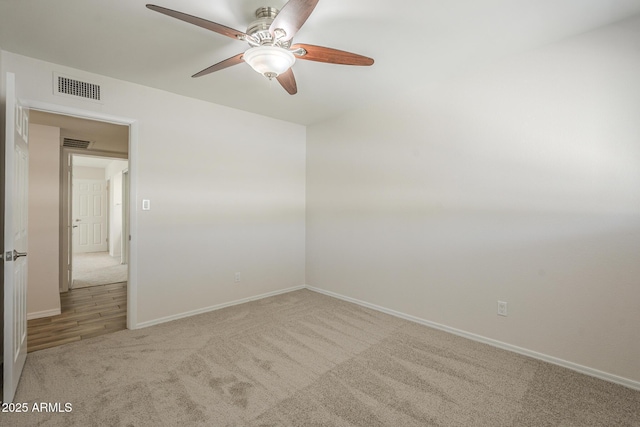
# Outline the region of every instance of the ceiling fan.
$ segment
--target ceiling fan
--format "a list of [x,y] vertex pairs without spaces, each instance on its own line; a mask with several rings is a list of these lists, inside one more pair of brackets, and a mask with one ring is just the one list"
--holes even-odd
[[373,59],[352,53],[330,48],[306,44],[292,44],[292,39],[308,18],[320,0],[290,0],[279,10],[272,7],[263,7],[256,10],[256,20],[251,23],[245,33],[208,20],[148,3],[146,7],[152,10],[238,40],[247,42],[250,46],[248,50],[211,66],[191,76],[199,77],[245,62],[255,70],[269,79],[275,78],[290,95],[297,94],[297,84],[291,68],[296,59],[346,65],[370,66],[374,63]]

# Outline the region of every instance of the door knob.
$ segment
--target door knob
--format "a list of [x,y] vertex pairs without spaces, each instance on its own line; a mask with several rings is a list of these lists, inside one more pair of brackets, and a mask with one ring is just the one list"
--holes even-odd
[[19,252],[14,249],[13,252],[13,261],[20,257],[26,257],[27,255],[27,253],[25,252]]

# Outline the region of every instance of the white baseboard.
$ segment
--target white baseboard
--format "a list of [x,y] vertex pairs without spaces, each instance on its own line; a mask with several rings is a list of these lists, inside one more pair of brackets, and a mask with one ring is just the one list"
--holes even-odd
[[61,308],[56,308],[58,309],[54,309],[37,312],[29,313],[27,315],[27,320],[49,317],[62,314],[61,313]]
[[591,368],[561,359],[506,343],[482,336],[426,320],[353,298],[307,285],[306,288],[312,291],[353,303],[400,318],[440,330],[469,339],[523,355],[560,366],[594,377],[625,386],[632,389],[640,390],[640,382]]
[[245,298],[229,302],[181,313],[156,319],[149,321],[138,323],[134,329],[139,329],[163,323],[188,317],[213,311],[241,304],[274,296],[299,290],[307,288],[305,285],[301,285],[293,287]]

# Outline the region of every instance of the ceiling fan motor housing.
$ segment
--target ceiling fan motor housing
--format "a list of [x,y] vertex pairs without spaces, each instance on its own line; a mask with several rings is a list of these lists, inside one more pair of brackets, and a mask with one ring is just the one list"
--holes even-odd
[[255,41],[257,41],[258,45],[273,45],[287,49],[291,46],[291,40],[284,42],[278,39],[274,44],[273,36],[269,30],[271,24],[279,12],[278,9],[271,7],[262,7],[255,10],[256,19],[247,28],[246,34],[253,37]]

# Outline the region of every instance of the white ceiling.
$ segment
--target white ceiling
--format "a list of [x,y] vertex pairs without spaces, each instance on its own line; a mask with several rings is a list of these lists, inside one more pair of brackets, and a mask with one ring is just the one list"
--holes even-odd
[[[640,0],[408,0],[393,2],[378,0],[320,0],[314,12],[296,36],[294,41],[331,47],[373,57],[377,62],[371,67],[349,67],[298,60],[293,68],[298,84],[298,95],[290,96],[275,82],[270,82],[243,64],[196,79],[189,77],[208,66],[246,50],[246,44],[149,10],[143,0],[0,0],[0,47],[8,51],[260,114],[303,124],[312,124],[372,102],[392,102],[400,94],[422,87],[430,87],[451,76],[509,55],[527,50],[640,13]],[[150,0],[159,5],[208,19],[242,31],[252,19],[254,10],[261,6],[283,7],[285,0]]]

